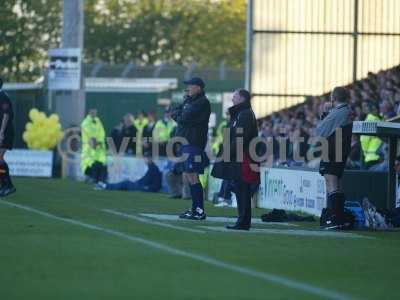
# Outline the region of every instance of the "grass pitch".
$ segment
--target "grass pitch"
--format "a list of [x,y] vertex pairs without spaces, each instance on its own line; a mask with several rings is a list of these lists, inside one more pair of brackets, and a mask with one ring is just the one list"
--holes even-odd
[[[317,231],[317,223],[298,223],[293,226],[256,224],[253,231],[245,233],[225,232],[220,222],[192,222],[151,218],[149,214],[175,215],[191,205],[186,200],[172,200],[161,194],[95,191],[89,185],[63,180],[15,179],[18,193],[0,201],[0,299],[175,299],[338,299],[396,299],[398,295],[396,288],[400,272],[400,232],[353,232],[347,236],[326,236]],[[209,216],[235,216],[236,210],[227,208],[216,208],[208,204],[206,210]],[[258,217],[264,211],[257,209],[253,214]]]

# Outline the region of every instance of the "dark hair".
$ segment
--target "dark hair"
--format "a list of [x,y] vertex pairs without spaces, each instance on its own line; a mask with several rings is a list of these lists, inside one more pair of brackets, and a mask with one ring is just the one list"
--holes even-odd
[[378,113],[379,111],[379,105],[378,101],[370,99],[366,101],[367,105],[370,110],[374,110],[375,109]]
[[334,101],[343,102],[347,102],[347,101],[350,97],[349,93],[346,88],[340,87],[335,87],[332,92],[332,94],[331,94]]
[[244,102],[250,102],[250,98],[251,98],[249,91],[248,91],[245,89],[239,89],[238,92],[241,97],[246,101]]
[[0,89],[1,89],[3,85],[3,81],[1,77],[0,79]]

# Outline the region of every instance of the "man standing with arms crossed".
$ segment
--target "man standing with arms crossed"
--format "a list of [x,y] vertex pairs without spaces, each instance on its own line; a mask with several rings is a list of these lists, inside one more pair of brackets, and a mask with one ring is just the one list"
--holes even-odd
[[203,174],[205,168],[208,164],[208,159],[204,151],[207,143],[208,133],[208,125],[211,112],[210,102],[205,95],[204,89],[205,85],[203,79],[194,76],[192,79],[183,82],[187,87],[187,95],[182,105],[173,110],[172,117],[177,123],[178,127],[176,132],[176,136],[185,139],[186,144],[182,146],[182,154],[185,158],[183,165],[183,174],[187,179],[190,185],[190,190],[192,201],[192,205],[191,209],[181,214],[179,218],[194,220],[204,220],[206,216],[204,209],[203,189],[199,179],[199,174]]
[[[317,136],[326,138],[328,142],[328,160],[326,161],[323,157],[320,163],[319,172],[325,178],[327,197],[327,207],[322,212],[320,222],[321,227],[325,229],[347,229],[352,227],[352,220],[348,218],[344,210],[345,196],[342,190],[341,181],[346,161],[351,149],[352,125],[352,112],[348,102],[350,97],[348,91],[342,87],[335,87],[331,94],[331,103],[326,103],[325,107],[325,111],[321,117],[322,119],[321,123],[317,126],[316,130]],[[341,131],[341,139],[336,136]]]

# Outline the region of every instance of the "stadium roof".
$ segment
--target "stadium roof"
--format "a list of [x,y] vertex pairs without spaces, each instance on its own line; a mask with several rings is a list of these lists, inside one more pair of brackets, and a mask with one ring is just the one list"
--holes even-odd
[[96,78],[90,77],[86,79],[86,92],[134,92],[147,93],[162,92],[177,88],[178,82],[177,78]]
[[[176,89],[178,85],[178,79],[174,78],[97,78],[89,77],[85,79],[86,92],[122,92],[149,93],[158,93],[174,89]],[[31,83],[4,83],[4,90],[29,90],[42,89],[44,86],[43,81]]]
[[4,83],[3,88],[5,90],[30,90],[41,89],[43,85],[41,82],[34,82],[30,83]]

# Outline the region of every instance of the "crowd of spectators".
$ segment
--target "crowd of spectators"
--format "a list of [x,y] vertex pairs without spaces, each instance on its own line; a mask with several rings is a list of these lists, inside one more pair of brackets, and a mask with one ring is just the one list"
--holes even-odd
[[[314,146],[311,140],[316,136],[315,129],[326,106],[330,101],[330,92],[321,96],[307,97],[304,103],[280,111],[259,120],[259,136],[263,139],[273,140],[273,165],[298,166],[316,168],[319,164],[319,159],[310,159],[309,154]],[[400,65],[388,70],[375,73],[369,73],[366,78],[347,85],[350,97],[349,103],[353,112],[354,121],[371,121],[388,120],[400,114]],[[166,110],[158,121],[154,112],[146,113],[142,111],[135,116],[131,114],[126,114],[109,135],[113,140],[116,151],[131,155],[145,154],[148,158],[153,156],[151,143],[157,142],[160,147],[159,156],[166,156],[166,144],[173,137],[176,124],[171,118],[170,111]],[[388,169],[387,154],[387,146],[385,140],[375,137],[353,135],[351,152],[345,167],[351,169],[366,169],[374,171],[384,171]],[[82,154],[82,172],[89,176],[99,161],[104,168],[107,148],[103,141],[105,139],[104,134],[98,137],[98,126],[102,127],[101,121],[97,116],[95,109],[82,124],[83,132],[94,132],[88,136],[86,146],[88,155]],[[182,181],[182,171],[173,163],[168,163],[169,169],[164,170],[172,198],[187,197],[187,183]],[[229,115],[216,127],[214,139],[210,143],[210,148],[216,154],[220,148],[223,140],[223,128],[227,126],[229,119]],[[95,182],[106,181],[93,176]],[[284,141],[286,150],[282,151],[282,140]],[[141,138],[153,138],[147,140]]]
[[[152,159],[154,155],[166,157],[166,147],[167,143],[174,134],[176,123],[172,120],[170,110],[166,109],[161,118],[157,120],[155,112],[148,113],[141,111],[135,116],[129,113],[123,116],[120,122],[114,127],[109,136],[111,140],[107,139],[107,144],[105,132],[101,119],[97,116],[97,109],[92,108],[81,125],[82,139],[81,167],[82,173],[86,175],[86,180],[90,183],[96,183],[95,189],[122,190],[135,190],[156,192],[162,189],[162,173]],[[106,162],[107,151],[110,154],[144,156],[147,167],[145,175],[141,178],[135,181],[125,180],[121,182],[110,184],[108,181]],[[169,163],[164,171],[171,195],[174,198],[187,197],[187,184],[182,179],[182,172],[171,163]],[[158,150],[153,148],[153,144],[158,146]],[[153,153],[155,149],[158,153]]]
[[[274,160],[275,164],[298,165],[306,165],[313,167],[317,165],[314,161],[310,162],[305,159],[305,162],[295,161],[293,157],[294,147],[301,147],[297,151],[301,157],[306,157],[306,153],[312,146],[308,145],[308,140],[315,136],[315,129],[320,119],[319,118],[326,103],[330,101],[329,97],[329,93],[320,96],[312,97],[307,97],[304,103],[275,113],[260,120],[260,136],[264,138],[271,137],[275,139],[279,137],[288,137],[291,141],[298,137],[303,137],[305,142],[298,145],[288,142],[286,159],[282,161],[278,158],[278,154],[274,146]],[[377,120],[387,120],[394,117],[400,113],[400,65],[387,70],[376,73],[368,73],[368,76],[364,79],[357,81],[346,86],[350,95],[350,104],[354,114],[354,121]],[[371,163],[366,163],[364,152],[368,146],[366,142],[360,141],[360,136],[353,136],[352,149],[346,168],[360,169],[385,170],[386,145],[383,140],[376,151],[379,158]]]

